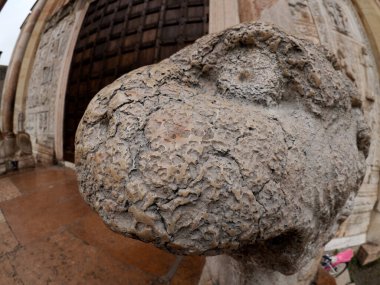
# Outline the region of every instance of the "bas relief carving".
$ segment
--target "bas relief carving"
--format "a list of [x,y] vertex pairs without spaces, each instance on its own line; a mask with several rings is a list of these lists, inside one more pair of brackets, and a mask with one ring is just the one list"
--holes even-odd
[[67,40],[65,40],[69,35],[75,17],[75,13],[69,13],[64,17],[57,19],[57,15],[52,18],[46,25],[44,33],[41,36],[41,40],[36,55],[28,87],[28,94],[26,106],[26,119],[25,130],[30,135],[35,150],[41,147],[53,150],[54,140],[54,124],[55,100],[56,96],[58,79],[60,75],[60,71],[63,65],[62,55],[67,45]]
[[337,31],[344,34],[348,35],[349,33],[348,28],[347,30],[348,21],[347,17],[343,10],[342,6],[336,1],[330,0],[324,0],[323,2],[327,9],[329,15]]
[[[366,120],[371,127],[373,134],[372,136],[373,140],[372,147],[367,160],[367,177],[375,175],[370,165],[378,165],[378,161],[375,161],[375,151],[376,145],[380,145],[378,141],[379,125],[377,113],[379,101],[376,94],[380,94],[379,77],[376,66],[374,66],[375,60],[368,40],[364,29],[354,7],[350,1],[289,1],[289,6],[292,12],[293,20],[297,27],[295,30],[298,37],[314,40],[309,36],[313,33],[313,27],[317,28],[317,37],[319,43],[325,46],[335,54],[346,75],[353,81],[359,91]],[[345,224],[344,228],[339,229],[339,236],[348,236],[365,233],[369,223],[369,214],[376,200],[377,188],[368,178],[363,184],[356,200],[353,214]],[[306,9],[311,13],[314,24],[310,25],[303,22],[299,21]],[[363,208],[368,209],[363,212]],[[361,220],[358,224],[359,217]]]

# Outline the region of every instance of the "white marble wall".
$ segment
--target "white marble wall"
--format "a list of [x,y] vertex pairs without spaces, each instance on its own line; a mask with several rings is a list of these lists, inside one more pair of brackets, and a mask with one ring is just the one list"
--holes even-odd
[[380,101],[380,92],[379,77],[373,53],[370,46],[369,41],[360,19],[351,0],[256,0],[239,0],[239,5],[241,21],[254,20],[271,23],[296,36],[323,45],[335,54],[348,77],[354,81],[361,95],[363,109],[367,120],[372,130],[372,137],[370,153],[367,162],[367,172],[366,177],[355,201],[353,213],[350,217],[342,226],[336,237],[342,238],[366,234],[370,221],[370,214],[377,199],[377,191],[379,179],[379,162],[375,158],[380,156],[380,133],[379,129],[380,111],[379,107]]

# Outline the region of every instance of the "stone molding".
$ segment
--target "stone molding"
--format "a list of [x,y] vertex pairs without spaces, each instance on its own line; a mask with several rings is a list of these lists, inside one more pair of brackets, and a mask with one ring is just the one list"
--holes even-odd
[[85,0],[81,0],[77,2],[75,10],[75,17],[73,26],[63,58],[65,59],[63,66],[60,73],[57,89],[54,114],[55,118],[54,135],[54,147],[56,159],[59,161],[63,161],[63,135],[65,102],[65,98],[71,62],[76,42],[84,19],[89,6],[90,2]]

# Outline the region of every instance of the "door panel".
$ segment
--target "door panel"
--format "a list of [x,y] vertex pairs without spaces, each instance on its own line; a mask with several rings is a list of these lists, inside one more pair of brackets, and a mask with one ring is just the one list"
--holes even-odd
[[74,144],[76,128],[89,102],[99,90],[125,73],[142,66],[155,63],[169,56],[207,33],[208,29],[209,0],[97,0],[90,5],[83,23],[75,48],[72,60],[65,101],[64,138],[64,159],[68,161],[74,161]]

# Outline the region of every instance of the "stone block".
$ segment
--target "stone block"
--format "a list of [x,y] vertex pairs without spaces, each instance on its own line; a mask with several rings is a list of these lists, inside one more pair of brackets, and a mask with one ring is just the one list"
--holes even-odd
[[357,257],[361,265],[363,266],[372,262],[380,258],[380,246],[375,244],[367,243],[365,244],[363,244],[359,249],[358,254],[357,252]]
[[32,168],[35,167],[35,161],[33,155],[26,155],[18,158],[18,169]]

